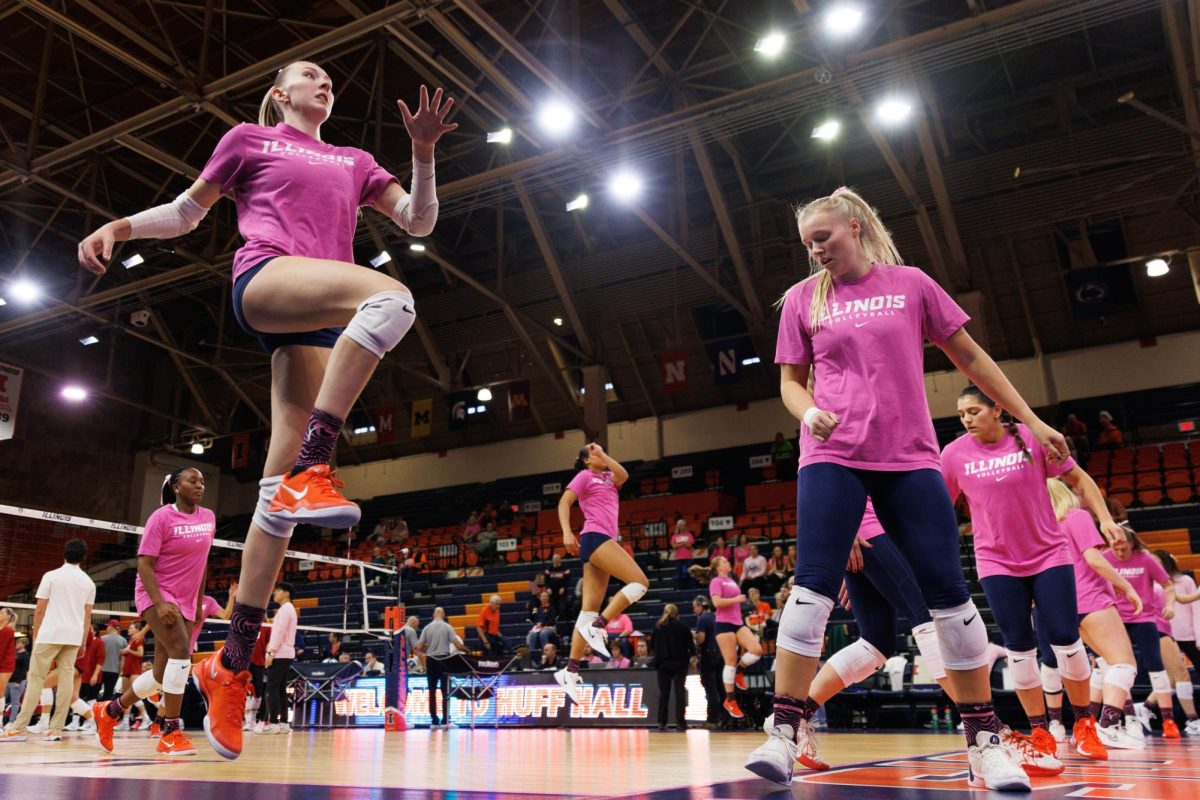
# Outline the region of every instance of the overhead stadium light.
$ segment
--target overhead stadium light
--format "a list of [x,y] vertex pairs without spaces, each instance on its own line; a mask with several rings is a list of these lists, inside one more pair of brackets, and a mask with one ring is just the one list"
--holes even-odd
[[838,3],[827,10],[823,18],[824,28],[827,34],[834,38],[848,38],[858,31],[862,26],[864,15],[862,9],[855,5],[847,3]]
[[759,39],[754,46],[754,50],[764,56],[772,58],[777,56],[782,53],[786,44],[786,38],[782,32],[774,31]]
[[587,194],[581,193],[566,204],[566,211],[570,212],[573,211],[586,209],[589,204],[589,198]]
[[495,143],[506,144],[511,143],[513,136],[513,131],[509,128],[505,127],[498,131],[492,132],[488,132],[485,140],[489,143]]
[[1169,273],[1169,262],[1161,258],[1155,258],[1146,262],[1146,273],[1148,277],[1160,277]]
[[814,128],[812,132],[812,138],[830,141],[836,139],[840,133],[840,123],[836,120],[830,120]]

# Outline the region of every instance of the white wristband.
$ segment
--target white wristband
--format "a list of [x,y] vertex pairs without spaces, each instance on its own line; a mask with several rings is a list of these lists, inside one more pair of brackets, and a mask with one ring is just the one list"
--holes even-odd
[[805,413],[802,421],[811,431],[813,423],[813,419],[819,414],[823,411],[815,406],[811,406]]

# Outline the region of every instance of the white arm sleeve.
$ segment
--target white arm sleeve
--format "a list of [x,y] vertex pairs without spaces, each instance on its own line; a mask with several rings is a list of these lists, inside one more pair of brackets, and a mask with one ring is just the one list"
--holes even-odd
[[415,236],[421,237],[429,235],[432,231],[436,222],[439,204],[436,195],[435,169],[432,162],[426,163],[414,159],[410,192],[402,197],[396,204],[391,213],[391,218],[405,231]]
[[131,231],[129,239],[150,238],[162,239],[175,237],[194,230],[207,213],[207,209],[194,201],[186,192],[182,192],[174,201],[128,216]]

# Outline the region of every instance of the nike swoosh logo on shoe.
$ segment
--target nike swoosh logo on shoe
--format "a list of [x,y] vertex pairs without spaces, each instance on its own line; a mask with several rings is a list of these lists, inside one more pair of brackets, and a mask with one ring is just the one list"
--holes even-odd
[[307,495],[309,488],[307,485],[302,492],[298,492],[285,484],[281,484],[282,488],[286,490],[296,500],[301,500]]

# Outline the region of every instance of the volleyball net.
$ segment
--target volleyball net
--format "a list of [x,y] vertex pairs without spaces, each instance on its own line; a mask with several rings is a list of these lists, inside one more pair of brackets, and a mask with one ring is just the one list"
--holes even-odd
[[[87,544],[87,555],[81,565],[97,586],[92,624],[106,624],[109,619],[120,619],[122,629],[138,616],[134,601],[138,549],[143,527],[62,513],[0,504],[0,604],[18,612],[17,633],[30,636],[37,589],[43,574],[62,565],[65,543],[80,538]],[[395,567],[337,554],[342,545],[329,541],[311,542],[312,552],[288,549],[279,578],[294,585],[293,601],[299,616],[297,646],[311,654],[325,649],[330,633],[343,634],[350,655],[363,648],[350,645],[350,641],[365,643],[389,639],[390,608],[398,605],[398,576]],[[238,577],[244,543],[217,537],[209,554],[206,590],[223,608]],[[198,649],[209,650],[225,638],[226,620],[211,616],[205,623]],[[344,551],[350,556],[362,551]]]

